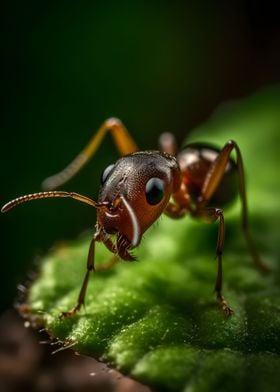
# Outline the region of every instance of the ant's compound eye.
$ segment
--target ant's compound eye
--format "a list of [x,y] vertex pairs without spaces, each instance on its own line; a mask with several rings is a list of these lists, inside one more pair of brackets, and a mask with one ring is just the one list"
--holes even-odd
[[159,203],[163,199],[164,193],[164,182],[162,179],[156,178],[151,178],[147,183],[146,185],[145,192],[147,202],[151,205],[155,205]]
[[113,164],[109,165],[108,167],[106,167],[101,176],[101,184],[103,185],[107,179],[109,175],[113,169],[115,165]]

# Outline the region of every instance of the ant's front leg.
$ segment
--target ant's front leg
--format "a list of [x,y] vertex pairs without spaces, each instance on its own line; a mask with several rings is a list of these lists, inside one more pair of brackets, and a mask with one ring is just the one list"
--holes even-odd
[[119,257],[114,254],[108,262],[96,268],[94,263],[95,259],[95,243],[100,241],[104,243],[113,253],[114,251],[113,245],[109,239],[105,240],[100,235],[99,231],[97,231],[91,241],[88,254],[87,261],[87,270],[83,282],[78,298],[77,303],[73,308],[66,312],[62,312],[61,315],[63,317],[69,317],[73,316],[76,312],[80,310],[81,306],[85,304],[85,300],[88,283],[91,271],[97,272],[101,272],[111,268],[119,261]]
[[94,265],[95,247],[95,243],[97,239],[96,233],[91,241],[88,254],[87,261],[87,269],[83,282],[78,298],[77,303],[73,308],[66,312],[61,312],[61,317],[70,317],[76,314],[76,313],[81,307],[85,302],[86,292],[90,275],[91,271],[95,271]]
[[216,281],[215,286],[215,290],[217,298],[219,304],[226,316],[232,315],[233,311],[229,306],[222,293],[223,270],[222,269],[222,256],[224,247],[225,229],[224,218],[223,213],[221,209],[209,207],[210,208],[204,208],[200,210],[196,211],[195,216],[199,217],[204,219],[210,223],[213,223],[219,220],[218,238],[217,239],[216,254],[218,265]]

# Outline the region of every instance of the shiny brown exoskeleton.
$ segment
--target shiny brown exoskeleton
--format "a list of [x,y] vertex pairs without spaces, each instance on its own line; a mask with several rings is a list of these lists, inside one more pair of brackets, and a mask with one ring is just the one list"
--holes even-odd
[[[243,163],[238,145],[233,141],[228,141],[221,150],[208,144],[200,143],[189,144],[177,153],[174,137],[170,134],[163,134],[160,139],[160,151],[140,151],[119,119],[106,120],[82,152],[61,172],[45,180],[43,186],[47,191],[20,197],[9,202],[2,209],[2,213],[21,203],[37,199],[55,197],[69,197],[84,202],[97,208],[97,217],[96,230],[90,245],[87,262],[87,270],[76,305],[69,311],[62,314],[68,317],[76,313],[84,303],[90,272],[94,270],[94,252],[95,242],[102,242],[112,252],[124,260],[135,260],[130,251],[140,243],[143,233],[164,213],[173,218],[180,218],[189,213],[194,217],[203,219],[209,222],[219,221],[218,236],[216,250],[218,266],[215,290],[219,304],[227,316],[233,312],[222,295],[222,257],[225,233],[223,212],[221,208],[239,192],[242,204],[242,226],[249,249],[254,261],[259,268],[265,271],[267,267],[263,264],[256,250],[248,229],[248,216]],[[122,157],[113,165],[108,166],[103,172],[99,197],[97,202],[73,192],[51,191],[71,179],[91,158],[108,131],[112,134],[117,147]],[[229,157],[233,149],[236,153],[236,162]]]

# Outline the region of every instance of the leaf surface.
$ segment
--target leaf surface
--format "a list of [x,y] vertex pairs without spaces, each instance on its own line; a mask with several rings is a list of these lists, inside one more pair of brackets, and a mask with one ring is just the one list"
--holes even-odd
[[[146,234],[136,253],[138,261],[133,263],[121,262],[113,269],[93,275],[90,280],[85,308],[72,318],[60,319],[58,314],[74,306],[85,271],[87,254],[90,238],[87,234],[73,242],[56,246],[43,260],[40,275],[30,288],[28,303],[33,313],[38,315],[52,335],[69,344],[74,344],[74,349],[100,359],[143,382],[161,391],[269,391],[280,391],[280,315],[279,220],[280,216],[279,189],[280,102],[280,88],[275,87],[240,102],[225,105],[207,122],[193,132],[191,140],[212,142],[221,146],[230,139],[236,140],[242,152],[248,181],[248,194],[252,233],[262,256],[271,269],[271,273],[263,275],[253,265],[240,228],[240,202],[236,201],[231,208],[225,210],[226,234],[224,257],[224,294],[234,311],[234,315],[227,320],[218,308],[213,290],[216,276],[215,248],[218,224],[209,225],[193,220],[189,217],[179,220],[162,217]],[[110,254],[102,244],[97,244],[96,259],[99,265],[109,260]]]

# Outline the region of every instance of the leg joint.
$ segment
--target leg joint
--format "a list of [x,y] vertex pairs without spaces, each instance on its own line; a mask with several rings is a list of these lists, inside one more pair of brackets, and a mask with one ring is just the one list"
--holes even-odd
[[118,129],[121,125],[122,127],[122,121],[117,118],[111,117],[113,118],[107,118],[109,119],[105,120],[104,124],[107,129],[112,129],[117,127]]
[[218,218],[223,219],[224,214],[223,216],[223,210],[218,208],[215,208],[215,214],[217,217]]

